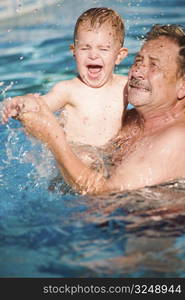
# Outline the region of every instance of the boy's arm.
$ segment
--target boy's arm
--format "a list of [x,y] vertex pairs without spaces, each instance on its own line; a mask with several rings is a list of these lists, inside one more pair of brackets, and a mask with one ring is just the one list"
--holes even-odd
[[69,86],[70,84],[66,81],[62,82],[60,82],[55,85],[48,93],[42,96],[36,93],[37,94],[29,94],[7,99],[4,101],[4,105],[2,113],[2,123],[4,123],[5,124],[8,120],[8,118],[12,117],[16,118],[22,112],[28,112],[30,111],[35,112],[39,109],[35,101],[35,98],[40,97],[38,98],[43,99],[51,111],[54,112],[59,110],[67,104],[69,99],[69,90],[70,90]]
[[70,99],[71,84],[71,80],[66,80],[68,81],[62,81],[58,83],[46,94],[41,96],[40,98],[42,98],[45,102],[51,111],[54,112],[58,111],[64,107],[65,105],[69,103]]

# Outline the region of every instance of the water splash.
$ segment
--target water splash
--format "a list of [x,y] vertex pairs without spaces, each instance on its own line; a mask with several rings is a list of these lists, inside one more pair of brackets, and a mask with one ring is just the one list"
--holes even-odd
[[5,100],[7,91],[11,90],[14,85],[14,83],[12,80],[8,85],[4,87],[4,84],[6,83],[2,82],[1,83],[0,87],[1,85],[3,87],[0,92],[0,95],[1,93],[3,97]]

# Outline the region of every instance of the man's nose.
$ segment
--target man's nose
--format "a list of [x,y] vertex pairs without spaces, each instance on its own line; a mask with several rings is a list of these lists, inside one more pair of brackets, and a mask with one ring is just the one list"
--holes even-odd
[[133,76],[137,77],[138,78],[145,78],[145,77],[147,73],[147,67],[146,63],[142,62],[141,62],[137,64],[134,64],[132,67],[132,72]]

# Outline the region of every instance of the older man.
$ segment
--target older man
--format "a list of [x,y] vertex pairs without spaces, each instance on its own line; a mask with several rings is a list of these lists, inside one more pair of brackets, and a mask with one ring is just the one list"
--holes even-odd
[[128,100],[136,108],[128,112],[121,131],[112,143],[115,147],[115,151],[112,157],[115,165],[112,169],[109,177],[105,177],[101,171],[97,171],[84,164],[73,152],[67,142],[63,131],[56,119],[42,102],[37,99],[40,109],[39,113],[24,113],[20,118],[29,132],[46,143],[55,156],[62,174],[67,181],[77,190],[82,193],[97,194],[135,189],[168,181],[179,178],[185,178],[185,31],[181,26],[173,25],[169,25],[165,26],[155,25],[147,35],[143,46],[136,56],[135,61],[129,73],[128,90]]

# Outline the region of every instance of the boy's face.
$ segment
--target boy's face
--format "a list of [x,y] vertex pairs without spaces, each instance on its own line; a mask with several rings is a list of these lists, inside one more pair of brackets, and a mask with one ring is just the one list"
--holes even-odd
[[73,51],[76,60],[77,66],[78,71],[81,79],[84,83],[93,88],[98,88],[111,81],[115,64],[119,64],[123,57],[127,55],[127,49],[123,48],[120,48],[120,41],[116,37],[114,32],[109,24],[101,25],[101,27],[91,29],[86,23],[87,26],[80,26],[78,30],[77,37]]

